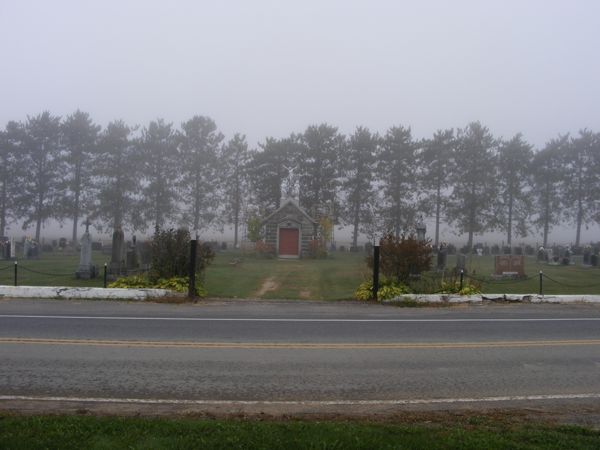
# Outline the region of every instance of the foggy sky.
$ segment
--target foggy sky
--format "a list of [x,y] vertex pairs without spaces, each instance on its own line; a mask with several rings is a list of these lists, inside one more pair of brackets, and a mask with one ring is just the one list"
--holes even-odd
[[360,124],[382,133],[392,125],[412,126],[414,138],[428,137],[438,128],[463,127],[470,121],[479,120],[497,136],[509,137],[520,131],[538,148],[558,133],[575,132],[585,127],[600,131],[600,60],[598,56],[600,3],[594,0],[548,1],[308,1],[57,1],[0,0],[0,45],[2,60],[0,75],[0,126],[11,120],[23,120],[46,109],[64,117],[79,108],[90,113],[93,119],[103,126],[113,119],[144,125],[160,116],[177,125],[197,114],[211,116],[228,139],[235,131],[246,134],[251,147],[268,136],[281,137],[304,130],[308,124],[327,122],[350,134]]
[[247,134],[251,144],[270,136],[281,137],[314,123],[329,122],[347,134],[360,124],[381,132],[395,124],[411,125],[416,137],[430,136],[437,128],[464,127],[471,120],[481,120],[494,134],[508,137],[521,130],[537,147],[560,132],[599,128],[600,62],[598,58],[600,3],[596,1],[419,1],[278,1],[5,1],[0,1],[0,34],[3,68],[0,72],[0,124],[48,109],[61,116],[82,108],[102,125],[117,118],[140,125],[161,116],[177,125],[196,114],[210,115],[227,136],[237,131]]

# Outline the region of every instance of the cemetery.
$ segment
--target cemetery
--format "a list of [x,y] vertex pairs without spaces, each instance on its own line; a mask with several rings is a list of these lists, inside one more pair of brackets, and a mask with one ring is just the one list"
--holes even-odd
[[[310,300],[352,300],[359,283],[371,278],[371,270],[366,263],[367,253],[362,246],[358,252],[335,250],[322,259],[301,258],[293,259],[265,258],[251,251],[233,250],[230,246],[213,243],[216,255],[211,265],[206,268],[203,285],[208,292],[208,297]],[[562,255],[566,252],[557,247],[548,261],[538,254],[508,255],[476,254],[462,255],[446,248],[432,254],[431,268],[411,283],[416,289],[432,292],[434,283],[439,283],[453,275],[456,281],[461,268],[465,274],[465,280],[475,283],[483,293],[536,294],[539,289],[539,271],[544,273],[544,294],[597,294],[600,290],[598,258],[594,248],[590,247],[581,254],[569,256],[569,265],[554,261],[554,255]],[[0,285],[12,286],[14,282],[14,265],[18,264],[18,286],[47,286],[102,287],[104,266],[109,273],[116,253],[108,242],[101,246],[88,231],[82,235],[80,248],[59,247],[58,242],[54,250],[31,256],[31,244],[14,239],[18,259],[6,258],[0,262]],[[132,274],[143,273],[150,265],[148,242],[138,242],[131,240],[123,240],[119,270]],[[507,267],[507,258],[512,262]]]

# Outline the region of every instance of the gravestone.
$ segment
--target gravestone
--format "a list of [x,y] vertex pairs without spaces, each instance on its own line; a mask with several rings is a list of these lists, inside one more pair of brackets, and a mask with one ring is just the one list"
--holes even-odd
[[446,246],[442,244],[439,249],[437,253],[437,270],[441,271],[445,270],[447,257],[447,251]]
[[524,255],[497,255],[495,258],[495,266],[494,275],[499,276],[508,276],[523,277],[525,276],[524,263]]
[[463,254],[458,254],[456,258],[456,271],[458,272],[462,271],[460,270],[466,271],[466,256]]
[[23,245],[23,258],[27,260],[28,256],[31,244],[29,240],[30,239],[25,239]]
[[128,271],[135,270],[139,269],[139,260],[140,262],[139,252],[135,234],[132,239],[132,242],[127,251],[126,260],[126,267]]
[[2,253],[1,251],[1,255],[2,259],[8,260],[11,258],[10,251],[10,241],[8,237],[2,237],[0,238]]
[[124,249],[124,234],[121,228],[118,227],[113,231],[112,242],[111,259],[109,269],[109,273],[112,275],[118,275],[125,274],[126,272]]
[[541,246],[538,250],[537,255],[537,261],[540,262],[547,262],[547,254],[544,248],[542,247]]
[[597,254],[592,254],[590,258],[591,265],[594,267],[598,267],[599,257]]
[[587,266],[591,265],[591,249],[588,247],[587,246],[584,250],[583,255],[583,265]]
[[96,267],[92,263],[92,240],[89,231],[89,221],[86,221],[86,230],[82,237],[80,241],[81,246],[80,255],[80,262],[79,267],[76,273],[76,278],[81,279],[86,279],[95,278],[96,274]]

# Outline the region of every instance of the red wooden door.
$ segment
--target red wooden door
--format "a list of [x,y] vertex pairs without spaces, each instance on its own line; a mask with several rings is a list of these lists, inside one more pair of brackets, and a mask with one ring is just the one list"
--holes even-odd
[[299,253],[299,230],[295,228],[279,228],[279,255],[292,255],[297,256]]

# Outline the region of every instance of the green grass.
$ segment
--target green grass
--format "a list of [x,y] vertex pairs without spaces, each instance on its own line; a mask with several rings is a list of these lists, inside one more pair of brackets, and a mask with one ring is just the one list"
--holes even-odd
[[[543,279],[543,294],[600,294],[600,268],[587,268],[581,267],[581,257],[574,257],[577,264],[568,266],[561,266],[538,263],[535,257],[525,256],[525,267],[526,275],[531,279],[525,280],[500,280],[481,283],[483,292],[490,293],[539,293],[539,271],[546,275]],[[494,270],[494,256],[476,256],[467,257],[467,272],[478,279],[489,279]],[[449,258],[448,264],[452,267],[455,263],[455,258]]]
[[[51,253],[43,253],[39,259],[18,259],[18,285],[45,286],[79,286],[102,287],[103,283],[103,264],[110,261],[110,255],[104,255],[100,252],[92,252],[92,258],[93,262],[97,267],[99,274],[96,279],[88,280],[80,280],[76,279],[75,274],[79,265],[79,253],[70,253],[55,252]],[[9,285],[14,285],[14,262],[10,261],[0,261],[0,284]]]
[[232,253],[223,253],[218,255],[213,264],[208,269],[206,275],[206,286],[210,296],[238,298],[256,297],[265,282],[270,281],[271,288],[262,294],[261,298],[333,300],[352,298],[357,285],[367,276],[369,272],[364,262],[364,254],[339,253],[327,259],[313,260],[308,259],[298,260],[261,259],[246,257],[237,265],[230,264],[240,256]]
[[[370,275],[363,253],[333,253],[329,258],[320,260],[292,260],[262,259],[227,251],[218,254],[205,274],[205,284],[211,297],[333,300],[351,299],[357,286]],[[543,271],[548,278],[544,278],[543,287],[544,294],[600,294],[600,268],[583,268],[580,264],[569,266],[553,266],[537,263],[534,257],[526,257],[525,267],[529,280],[487,281],[480,284],[484,293],[510,294],[515,293],[537,293],[539,289],[539,270]],[[103,265],[111,256],[93,252],[93,259],[100,272],[99,277],[93,280],[76,280],[75,275],[80,257],[76,254],[64,254],[56,252],[44,254],[37,260],[19,260],[18,285],[81,286],[102,286],[102,275]],[[494,270],[494,260],[492,256],[473,256],[467,259],[468,274],[479,279],[489,279]],[[0,284],[12,285],[14,274],[12,261],[0,261]],[[433,280],[438,284],[441,276],[432,272],[423,275],[421,283],[434,292]],[[456,260],[451,256],[448,260],[448,266],[453,267]]]
[[286,421],[281,422],[263,421],[137,418],[62,416],[0,416],[0,449],[166,449],[176,448],[229,449],[454,449],[594,449],[600,447],[600,432],[573,426],[559,426],[544,424],[495,422],[485,418],[463,423],[431,424],[381,423],[333,421],[327,422]]

